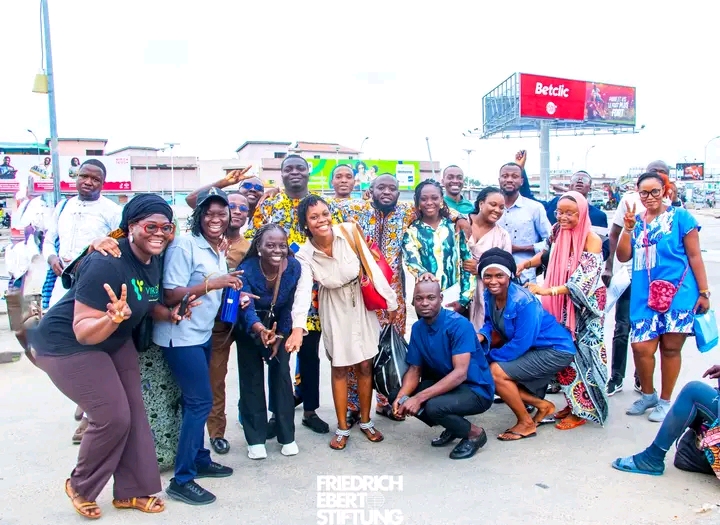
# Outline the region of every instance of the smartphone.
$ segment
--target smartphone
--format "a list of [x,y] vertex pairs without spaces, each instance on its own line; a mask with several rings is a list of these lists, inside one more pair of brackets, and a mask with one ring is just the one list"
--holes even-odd
[[[182,319],[187,312],[190,294],[189,296],[189,293],[182,298],[178,312],[179,317]],[[176,320],[175,324],[179,324],[180,320]]]

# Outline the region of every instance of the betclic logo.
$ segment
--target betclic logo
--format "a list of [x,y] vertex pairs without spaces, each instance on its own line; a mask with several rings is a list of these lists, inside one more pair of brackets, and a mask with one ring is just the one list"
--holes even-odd
[[585,81],[580,81],[520,73],[520,116],[528,118],[548,118],[566,120],[576,120],[580,121],[584,120],[585,104],[585,89],[586,85]]

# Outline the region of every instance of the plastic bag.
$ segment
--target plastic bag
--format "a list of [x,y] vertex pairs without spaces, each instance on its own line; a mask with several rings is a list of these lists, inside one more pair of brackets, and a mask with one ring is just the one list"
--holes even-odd
[[621,267],[612,277],[607,292],[607,298],[604,313],[609,313],[612,309],[620,297],[631,284],[631,278],[629,269],[626,267]]
[[386,397],[392,397],[390,395],[398,392],[402,384],[402,379],[408,368],[406,361],[407,351],[408,347],[405,341],[398,333],[392,325],[388,324],[381,331],[379,343],[379,351],[373,361],[373,382],[375,390]]
[[674,466],[683,471],[714,475],[714,472],[705,455],[704,451],[698,448],[697,444],[698,440],[696,432],[690,427],[679,440],[675,454],[674,461]]
[[714,312],[712,309],[701,315],[695,315],[693,328],[696,338],[696,344],[699,351],[704,353],[718,345],[718,328]]

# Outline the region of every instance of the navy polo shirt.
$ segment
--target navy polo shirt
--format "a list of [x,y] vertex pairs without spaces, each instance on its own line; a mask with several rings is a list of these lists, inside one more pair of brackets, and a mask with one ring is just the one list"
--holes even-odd
[[430,370],[435,376],[446,377],[453,369],[452,356],[470,352],[471,357],[465,382],[478,396],[489,401],[493,400],[495,391],[494,382],[484,353],[472,324],[466,318],[455,312],[443,308],[433,323],[429,324],[422,318],[413,324],[406,361],[410,366],[418,366]]

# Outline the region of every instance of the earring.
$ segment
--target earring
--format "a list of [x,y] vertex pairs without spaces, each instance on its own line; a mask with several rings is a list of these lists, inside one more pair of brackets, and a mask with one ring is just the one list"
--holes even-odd
[[130,243],[134,243],[134,238],[132,233],[131,231],[128,238]]

